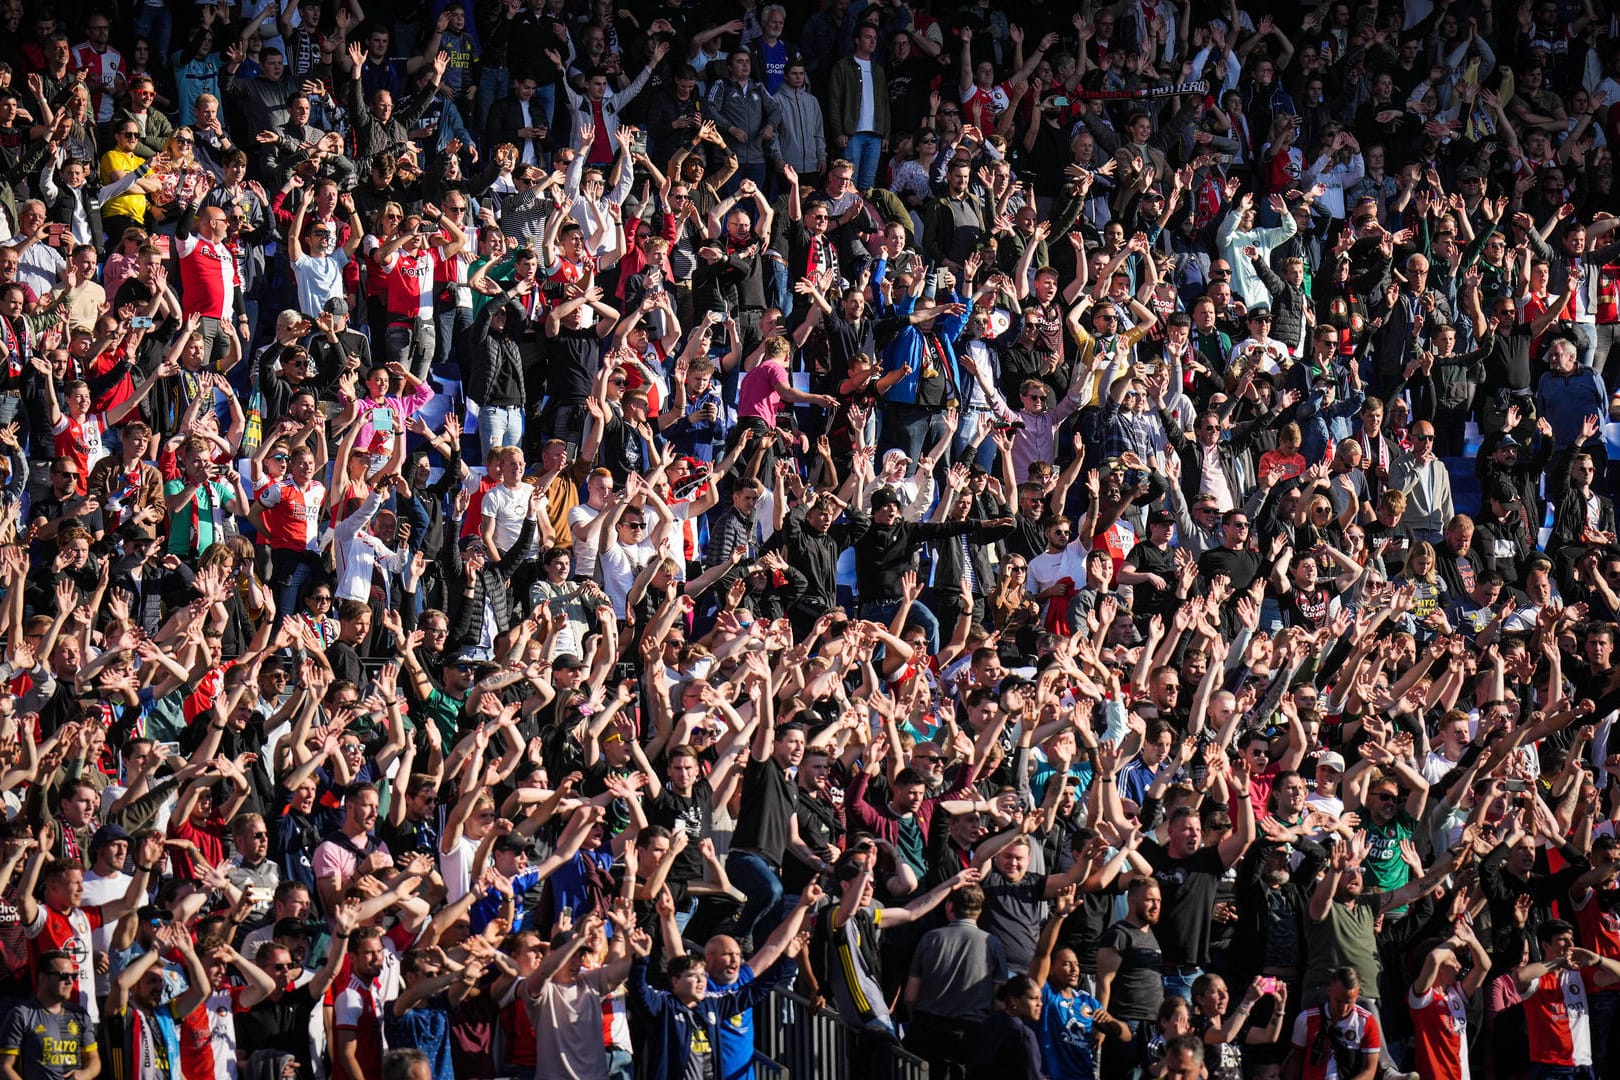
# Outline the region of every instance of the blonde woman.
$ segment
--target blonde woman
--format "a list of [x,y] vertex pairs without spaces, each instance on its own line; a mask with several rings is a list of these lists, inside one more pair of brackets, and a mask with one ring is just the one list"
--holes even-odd
[[1435,550],[1429,542],[1419,541],[1413,544],[1406,558],[1402,574],[1392,581],[1398,587],[1415,586],[1415,596],[1403,628],[1412,634],[1420,643],[1429,640],[1436,632],[1436,628],[1430,621],[1433,616],[1444,611],[1449,599],[1447,587],[1438,574]]
[[175,131],[167,141],[164,151],[154,159],[152,175],[157,181],[148,199],[153,225],[170,224],[179,216],[184,205],[196,203],[211,185],[211,178],[197,161],[194,153],[195,139],[192,128],[184,127]]

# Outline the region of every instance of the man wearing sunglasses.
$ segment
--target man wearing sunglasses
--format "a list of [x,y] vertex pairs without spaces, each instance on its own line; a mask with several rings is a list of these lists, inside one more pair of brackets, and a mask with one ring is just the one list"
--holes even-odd
[[1435,433],[1431,423],[1419,420],[1411,429],[1412,449],[1397,459],[1391,468],[1389,486],[1407,494],[1407,506],[1401,521],[1415,539],[1437,544],[1441,542],[1445,526],[1455,515],[1449,474],[1444,464],[1434,453]]
[[96,1030],[87,1013],[75,1003],[73,991],[77,978],[77,966],[71,953],[54,949],[41,955],[36,973],[34,996],[10,1009],[0,1030],[0,1076],[8,1080],[22,1080],[22,1076],[95,1076],[101,1070]]

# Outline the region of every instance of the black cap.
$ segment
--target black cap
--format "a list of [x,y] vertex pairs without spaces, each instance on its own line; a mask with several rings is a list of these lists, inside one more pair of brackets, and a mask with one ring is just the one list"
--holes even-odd
[[899,506],[901,501],[899,497],[891,487],[886,486],[880,488],[871,496],[870,504],[872,511],[888,506]]
[[554,658],[551,663],[554,670],[582,670],[587,665],[578,657],[571,653],[563,653]]
[[1161,509],[1156,509],[1149,513],[1147,521],[1149,525],[1173,525],[1175,522],[1175,518],[1169,511]]
[[282,938],[302,937],[306,938],[310,936],[309,926],[304,920],[290,917],[278,920],[273,927],[273,937]]

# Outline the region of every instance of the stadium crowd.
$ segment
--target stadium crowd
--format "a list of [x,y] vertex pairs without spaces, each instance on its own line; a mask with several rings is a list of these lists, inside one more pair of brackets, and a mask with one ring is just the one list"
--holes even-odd
[[755,1053],[759,1023],[838,1023],[850,1050],[815,1076],[1117,1080],[1620,1080],[1620,549],[1613,497],[1620,466],[1620,216],[1609,137],[1620,139],[1620,4],[1601,0],[1035,3],[523,0],[0,1],[0,1080],[744,1079],[776,1075]]

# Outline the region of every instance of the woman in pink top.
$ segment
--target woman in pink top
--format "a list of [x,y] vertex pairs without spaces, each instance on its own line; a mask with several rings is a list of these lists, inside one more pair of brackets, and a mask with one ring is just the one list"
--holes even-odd
[[[387,454],[392,448],[393,440],[404,432],[406,420],[425,406],[436,395],[431,386],[414,376],[400,364],[396,362],[373,367],[366,377],[364,395],[352,403],[338,421],[340,427],[358,413],[360,428],[355,443],[361,447],[372,448],[372,452]],[[379,449],[374,447],[373,434],[384,435],[383,446]],[[398,380],[398,390],[392,394],[388,393],[396,384],[393,380]]]

